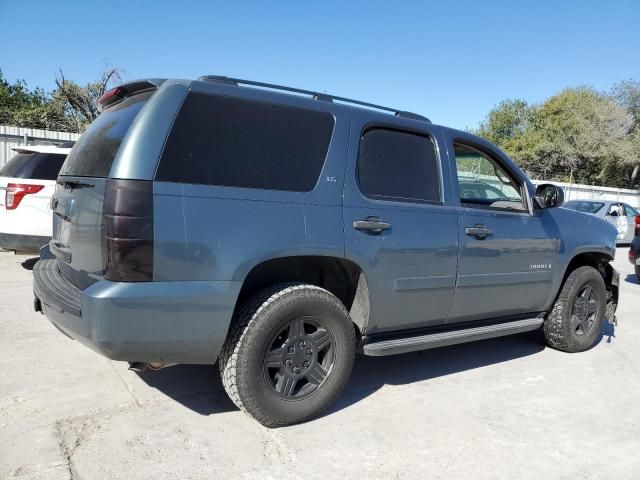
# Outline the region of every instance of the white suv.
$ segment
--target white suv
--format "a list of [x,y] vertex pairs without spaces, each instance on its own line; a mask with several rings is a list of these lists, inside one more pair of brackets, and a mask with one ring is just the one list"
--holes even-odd
[[0,247],[7,250],[22,251],[36,251],[50,240],[52,233],[52,214],[49,203],[55,188],[56,180],[61,167],[73,144],[65,144],[61,146],[23,146],[12,148],[18,153],[0,169]]

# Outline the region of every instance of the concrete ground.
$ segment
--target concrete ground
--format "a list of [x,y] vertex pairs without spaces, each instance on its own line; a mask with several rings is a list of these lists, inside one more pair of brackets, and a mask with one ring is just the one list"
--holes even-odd
[[268,431],[235,408],[226,397],[214,367],[178,366],[140,376],[127,370],[125,363],[108,361],[58,332],[43,316],[32,311],[30,257],[0,252],[0,478],[41,479],[257,478],[264,479],[364,478],[531,479],[640,479],[640,288],[626,259],[626,249],[619,249],[615,267],[621,272],[621,303],[618,311],[619,327],[608,331],[599,344],[587,353],[566,354],[544,347],[535,333],[387,358],[358,358],[350,383],[335,405],[322,418],[297,426]]

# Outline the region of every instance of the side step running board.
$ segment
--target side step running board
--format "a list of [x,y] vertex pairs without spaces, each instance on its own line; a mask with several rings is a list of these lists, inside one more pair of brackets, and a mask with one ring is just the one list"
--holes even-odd
[[445,346],[497,337],[520,333],[535,330],[542,326],[544,318],[531,318],[486,326],[469,328],[453,331],[434,333],[412,337],[381,341],[364,344],[363,349],[365,355],[376,356],[381,356],[397,354]]

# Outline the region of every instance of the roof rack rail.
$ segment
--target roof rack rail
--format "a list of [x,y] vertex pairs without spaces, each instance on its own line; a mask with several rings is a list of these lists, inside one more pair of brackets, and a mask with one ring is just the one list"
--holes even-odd
[[213,75],[205,75],[198,78],[199,81],[215,82],[230,85],[247,85],[308,95],[317,100],[331,102],[335,101],[353,104],[394,113],[397,116],[425,122],[432,123],[428,118],[414,113],[400,110],[360,101],[313,91],[262,82],[233,78],[225,76]]

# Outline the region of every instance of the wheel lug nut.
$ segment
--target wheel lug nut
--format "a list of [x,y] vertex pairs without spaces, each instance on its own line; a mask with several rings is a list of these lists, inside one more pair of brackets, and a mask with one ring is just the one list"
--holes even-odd
[[293,368],[293,372],[296,374],[300,373],[300,368],[296,366],[296,367]]
[[306,354],[309,355],[313,354],[312,353],[312,349],[310,348],[309,348],[306,350]]
[[286,365],[289,366],[293,363],[292,362],[290,359],[287,359],[285,362]]
[[307,361],[306,360],[303,364],[304,367],[308,367],[309,366],[309,362]]
[[300,347],[303,348],[305,347],[305,342],[303,341],[302,340],[299,344]]
[[288,352],[293,354],[294,352],[295,354],[295,349],[292,345],[290,348],[289,346]]

